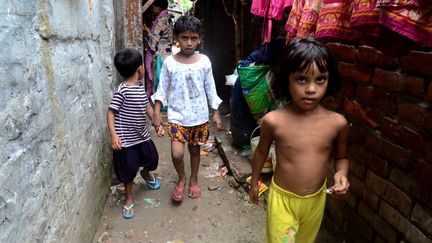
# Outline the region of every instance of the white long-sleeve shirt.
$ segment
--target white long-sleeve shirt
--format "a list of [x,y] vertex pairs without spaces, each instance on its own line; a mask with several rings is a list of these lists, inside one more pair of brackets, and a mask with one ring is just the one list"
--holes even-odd
[[162,67],[159,84],[156,92],[152,97],[153,102],[159,100],[162,104],[168,108],[167,113],[168,122],[179,124],[188,127],[203,124],[209,120],[209,107],[217,109],[222,102],[217,93],[210,60],[206,55],[201,54],[200,60],[192,64],[186,64],[176,61],[172,56],[168,56],[165,60]]

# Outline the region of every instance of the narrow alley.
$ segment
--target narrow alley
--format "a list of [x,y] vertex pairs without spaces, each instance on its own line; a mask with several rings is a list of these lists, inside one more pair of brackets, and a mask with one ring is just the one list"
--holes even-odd
[[[203,151],[207,148],[211,149],[208,154],[203,153],[199,174],[199,178],[202,184],[202,194],[200,198],[196,199],[185,198],[181,204],[173,202],[169,196],[175,185],[177,177],[170,158],[170,143],[167,136],[159,138],[153,134],[153,139],[158,149],[160,158],[158,168],[155,173],[161,182],[161,189],[153,191],[147,188],[143,179],[138,175],[135,180],[134,193],[136,209],[136,217],[129,220],[123,218],[121,212],[124,194],[121,185],[113,185],[104,210],[100,225],[93,242],[98,243],[142,242],[167,243],[221,242],[232,243],[260,243],[265,242],[265,209],[263,195],[259,206],[249,203],[248,195],[244,188],[231,176],[227,175],[224,163],[214,146],[203,146]],[[330,229],[324,220],[317,243],[330,242],[334,243],[343,242]],[[225,129],[219,133],[225,133],[229,131]],[[187,155],[184,163],[188,163]]]

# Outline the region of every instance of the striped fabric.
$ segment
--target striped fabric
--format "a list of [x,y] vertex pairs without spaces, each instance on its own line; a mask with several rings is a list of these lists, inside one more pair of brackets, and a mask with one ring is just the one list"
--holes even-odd
[[118,88],[113,97],[109,106],[110,109],[116,111],[115,118],[115,127],[117,135],[119,136],[122,142],[122,147],[129,147],[145,141],[149,140],[150,136],[147,130],[147,106],[149,102],[145,90],[143,86],[129,86],[123,83]]

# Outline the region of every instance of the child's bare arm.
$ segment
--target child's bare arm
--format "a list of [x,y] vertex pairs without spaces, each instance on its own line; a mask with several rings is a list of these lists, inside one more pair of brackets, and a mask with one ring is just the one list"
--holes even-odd
[[214,126],[216,129],[216,131],[219,131],[222,127],[222,123],[219,110],[214,110],[213,119]]
[[258,203],[258,195],[259,189],[258,182],[262,168],[268,156],[269,151],[271,145],[273,141],[273,135],[271,123],[271,117],[268,113],[264,118],[261,125],[260,131],[260,139],[253,156],[252,167],[252,175],[250,185],[251,183],[249,194],[251,203]]
[[348,140],[349,128],[347,123],[345,119],[345,122],[342,127],[338,135],[335,145],[335,172],[334,179],[335,183],[331,190],[332,194],[340,195],[344,194],[348,191],[350,184],[348,180],[349,166],[349,161],[347,157]]
[[109,109],[108,108],[107,117],[108,128],[110,135],[112,147],[115,150],[121,150],[121,141],[119,137],[116,133],[115,128],[115,115],[113,110]]
[[161,102],[157,100],[155,102],[153,114],[152,121],[152,123],[155,128],[159,127],[161,124],[160,110],[161,106]]
[[157,134],[157,136],[161,137],[164,136],[164,130],[161,122],[159,126],[155,126],[154,124],[155,114],[155,110],[151,104],[148,104],[147,107],[147,113],[149,117],[153,124]]

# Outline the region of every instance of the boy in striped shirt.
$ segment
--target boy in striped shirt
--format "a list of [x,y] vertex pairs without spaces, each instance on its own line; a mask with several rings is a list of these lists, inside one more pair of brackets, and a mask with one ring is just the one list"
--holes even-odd
[[[147,187],[154,190],[159,189],[160,183],[154,175],[150,174],[150,171],[154,171],[158,165],[158,152],[147,129],[147,115],[152,119],[154,110],[150,104],[143,85],[140,81],[144,75],[143,59],[140,52],[131,48],[124,48],[117,52],[114,58],[114,63],[117,70],[124,79],[115,93],[109,105],[107,116],[108,125],[113,151],[113,162],[115,174],[125,187],[125,200],[122,212],[124,218],[129,219],[135,217],[135,208],[132,195],[132,191],[133,181],[140,167],[143,167],[140,173],[146,183]],[[161,125],[156,128],[158,136],[163,136],[164,131]]]

